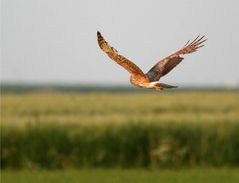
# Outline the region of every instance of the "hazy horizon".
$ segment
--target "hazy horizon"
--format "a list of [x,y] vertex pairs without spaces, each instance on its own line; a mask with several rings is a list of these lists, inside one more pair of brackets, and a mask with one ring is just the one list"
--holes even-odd
[[187,41],[195,38],[198,34],[205,35],[208,39],[205,46],[195,53],[185,56],[185,60],[166,76],[162,78],[162,82],[182,86],[192,85],[199,86],[234,86],[239,85],[239,64],[237,55],[238,43],[239,22],[236,20],[239,15],[238,9],[239,1],[219,1],[213,0],[209,1],[203,0],[197,2],[188,0],[178,1],[128,1],[124,0],[120,1],[105,0],[99,1],[77,1],[71,0],[67,1],[57,0],[48,1],[24,0],[20,1],[14,0],[10,1],[1,0],[1,82],[30,83],[71,83],[119,85],[129,85],[129,73],[109,59],[99,48],[96,39],[96,31],[99,30],[108,42],[121,54],[133,61],[146,72],[158,61],[181,48]]

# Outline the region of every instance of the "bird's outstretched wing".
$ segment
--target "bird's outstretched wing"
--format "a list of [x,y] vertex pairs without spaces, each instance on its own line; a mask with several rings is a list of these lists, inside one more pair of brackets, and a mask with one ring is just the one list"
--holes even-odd
[[171,70],[183,60],[182,55],[192,53],[198,50],[198,48],[203,47],[202,43],[203,43],[207,40],[203,38],[206,36],[200,36],[199,34],[199,36],[192,41],[193,42],[188,41],[184,46],[183,48],[167,57],[160,61],[150,69],[146,75],[147,75],[150,81],[157,81],[163,76],[170,72]]
[[97,31],[97,33],[98,43],[100,47],[110,58],[123,67],[129,72],[132,74],[144,76],[145,78],[145,76],[142,70],[135,64],[123,56],[119,54],[117,50],[109,45],[105,40],[99,31]]

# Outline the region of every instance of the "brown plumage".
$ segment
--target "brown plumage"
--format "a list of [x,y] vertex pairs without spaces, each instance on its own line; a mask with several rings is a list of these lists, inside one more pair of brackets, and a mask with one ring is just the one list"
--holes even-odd
[[98,30],[97,35],[98,39],[98,43],[100,47],[110,58],[123,67],[131,74],[130,81],[132,84],[138,87],[145,88],[153,89],[159,91],[159,90],[163,90],[165,88],[175,88],[178,86],[173,86],[166,84],[157,82],[160,80],[161,76],[162,77],[168,73],[177,65],[183,60],[183,55],[187,54],[192,53],[198,50],[198,48],[203,47],[202,43],[206,42],[205,36],[199,36],[192,41],[193,42],[188,41],[183,48],[167,57],[163,59],[154,65],[146,74],[135,64],[123,56],[119,54],[117,50],[109,45],[102,36]]

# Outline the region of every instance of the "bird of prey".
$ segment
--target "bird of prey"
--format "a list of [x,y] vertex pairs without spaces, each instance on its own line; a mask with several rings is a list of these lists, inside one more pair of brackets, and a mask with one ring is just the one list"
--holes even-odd
[[201,43],[203,43],[206,41],[205,36],[197,36],[192,42],[188,41],[183,47],[183,48],[165,58],[158,62],[145,74],[144,73],[138,66],[128,59],[123,56],[119,54],[117,50],[109,45],[105,40],[99,31],[97,31],[97,33],[98,43],[100,47],[110,58],[123,67],[131,74],[130,78],[130,82],[134,85],[141,88],[145,88],[152,89],[158,91],[162,90],[166,88],[177,88],[177,86],[174,86],[162,83],[159,82],[160,78],[167,74],[168,73],[185,58],[181,57],[186,54],[189,54],[194,52],[198,50],[198,48],[205,46]]

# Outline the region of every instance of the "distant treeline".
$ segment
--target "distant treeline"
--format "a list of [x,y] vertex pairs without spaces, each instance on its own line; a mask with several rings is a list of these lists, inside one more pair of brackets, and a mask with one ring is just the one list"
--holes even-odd
[[[122,85],[102,85],[98,84],[94,85],[74,84],[33,84],[19,83],[21,84],[13,83],[2,83],[1,86],[1,92],[2,94],[11,93],[18,93],[39,92],[83,92],[81,93],[87,92],[85,93],[92,92],[151,92],[151,90],[145,89],[141,89],[128,85],[130,86]],[[239,89],[238,87],[213,87],[209,86],[201,87],[194,87],[192,86],[190,87],[186,86],[188,87],[183,87],[172,90],[166,90],[171,92],[184,91],[238,91]]]
[[137,89],[133,87],[123,86],[117,86],[97,85],[92,85],[64,84],[2,84],[1,87],[1,92],[4,93],[18,93],[37,92],[105,92],[109,92],[120,91],[118,92],[136,91]]

